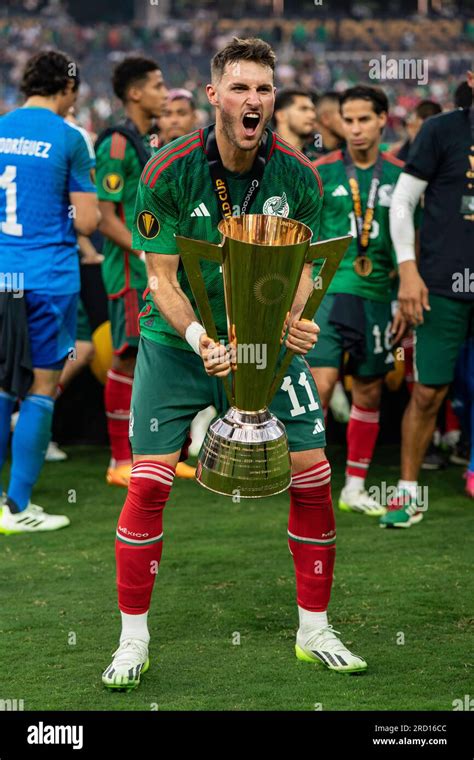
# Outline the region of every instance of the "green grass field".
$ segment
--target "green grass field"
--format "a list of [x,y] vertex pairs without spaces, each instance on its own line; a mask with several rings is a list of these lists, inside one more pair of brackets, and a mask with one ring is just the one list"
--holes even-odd
[[[460,467],[426,475],[424,482],[429,485],[430,511],[424,522],[406,531],[382,531],[374,519],[337,512],[338,552],[329,618],[346,643],[370,662],[365,676],[340,675],[295,660],[294,641],[297,622],[293,568],[286,537],[288,496],[236,503],[205,491],[192,481],[177,481],[164,517],[165,545],[150,615],[151,667],[138,689],[130,693],[107,693],[99,678],[118,642],[119,626],[114,576],[114,530],[125,492],[104,484],[107,451],[90,447],[73,447],[68,462],[45,465],[33,499],[48,511],[69,514],[73,525],[54,534],[0,537],[2,685],[0,699],[24,699],[24,710],[317,710],[432,710],[452,710],[452,700],[474,693],[473,647],[474,599],[472,576],[474,505],[463,494]],[[383,479],[392,485],[398,476],[398,449],[380,448],[371,472],[371,484]],[[334,472],[334,495],[341,486],[344,462],[342,449],[328,449]],[[77,503],[67,502],[71,488],[76,492]]]

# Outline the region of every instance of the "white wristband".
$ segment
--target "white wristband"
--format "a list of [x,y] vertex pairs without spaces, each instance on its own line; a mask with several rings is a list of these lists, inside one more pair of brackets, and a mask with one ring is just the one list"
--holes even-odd
[[407,261],[416,261],[415,248],[410,244],[406,244],[402,243],[397,246],[396,254],[397,260],[398,265],[399,265]]
[[139,257],[140,260],[145,263],[146,261],[146,256],[145,251],[141,251]]
[[200,355],[199,344],[201,335],[206,332],[203,326],[196,321],[193,321],[187,328],[185,334],[185,338],[189,345],[192,347],[196,354]]

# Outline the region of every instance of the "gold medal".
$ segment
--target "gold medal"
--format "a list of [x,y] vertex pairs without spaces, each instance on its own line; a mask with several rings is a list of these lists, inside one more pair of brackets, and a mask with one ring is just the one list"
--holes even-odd
[[362,255],[358,255],[355,259],[353,263],[354,270],[358,275],[362,277],[366,277],[370,275],[373,269],[373,265],[371,260],[368,256]]

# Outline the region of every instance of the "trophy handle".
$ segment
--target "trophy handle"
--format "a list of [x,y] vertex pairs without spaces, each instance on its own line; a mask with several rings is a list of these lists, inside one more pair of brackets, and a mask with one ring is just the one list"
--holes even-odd
[[[310,263],[317,259],[323,259],[317,278],[312,292],[300,316],[300,320],[312,320],[315,315],[341,261],[352,240],[352,234],[326,241],[320,241],[310,245],[305,259],[305,263]],[[283,377],[296,352],[285,348],[285,353],[269,392],[268,405],[281,384]]]
[[[200,266],[200,259],[205,259],[222,265],[222,245],[212,244],[208,242],[175,235],[176,241],[186,274],[203,324],[207,335],[217,343],[219,342],[217,330]],[[228,376],[222,379],[229,404],[232,405],[232,395]]]

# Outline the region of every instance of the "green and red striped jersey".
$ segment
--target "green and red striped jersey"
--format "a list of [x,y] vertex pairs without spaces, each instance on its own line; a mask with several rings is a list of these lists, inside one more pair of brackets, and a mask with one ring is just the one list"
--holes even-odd
[[[103,140],[97,149],[96,168],[96,186],[99,200],[114,202],[116,209],[116,213],[128,229],[132,230],[137,189],[143,167],[134,148],[121,133],[115,132]],[[146,271],[144,263],[135,255],[125,253],[122,249],[110,240],[105,238],[103,250],[104,260],[102,267],[103,280],[109,297],[116,297],[131,288],[144,289],[146,285]],[[146,134],[143,139],[148,147],[151,137]]]
[[[317,160],[314,164],[321,176],[324,187],[324,196],[319,237],[323,240],[350,234],[354,237],[328,289],[328,293],[349,293],[380,302],[389,302],[391,298],[390,271],[397,268],[396,259],[390,235],[389,222],[389,213],[393,191],[399,176],[403,169],[403,163],[391,154],[382,152],[382,170],[367,253],[373,264],[373,269],[370,275],[362,277],[355,272],[353,265],[357,252],[356,225],[351,192],[346,173],[342,152],[338,149]],[[356,168],[363,213],[365,212],[374,166],[364,169]],[[314,270],[315,275],[320,268],[317,263]]]
[[[205,147],[210,127],[178,139],[160,149],[144,168],[138,189],[133,236],[134,248],[162,254],[178,254],[175,234],[219,244],[221,237],[216,225],[222,219],[207,162]],[[296,219],[311,228],[314,240],[318,239],[323,190],[318,172],[303,154],[278,137],[273,131],[267,130],[265,171],[250,212],[277,215]],[[167,345],[192,350],[158,312],[150,293],[146,295],[147,303],[140,317],[141,334],[148,339]],[[219,264],[202,260],[201,267],[220,339],[227,339],[227,330],[222,275]],[[232,214],[238,216],[249,185],[250,173],[238,174],[226,171],[226,177],[233,205]],[[184,270],[180,265],[178,276],[181,287],[198,313]]]

